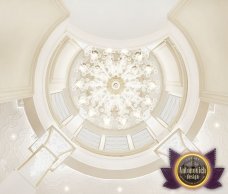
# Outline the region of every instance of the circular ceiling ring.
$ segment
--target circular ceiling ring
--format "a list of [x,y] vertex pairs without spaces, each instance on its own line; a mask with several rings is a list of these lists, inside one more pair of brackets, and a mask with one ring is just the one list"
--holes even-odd
[[[63,123],[57,122],[53,114],[49,100],[50,100],[50,94],[58,93],[65,87],[62,84],[60,88],[55,87],[59,80],[57,79],[54,80],[51,85],[51,93],[48,89],[47,84],[49,83],[51,77],[47,76],[49,71],[50,74],[50,66],[48,65],[55,63],[55,59],[60,53],[54,51],[62,42],[64,39],[64,37],[69,37],[70,43],[64,48],[68,54],[68,58],[69,64],[72,64],[75,54],[70,55],[69,52],[73,46],[75,41],[74,37],[64,32],[60,25],[50,36],[48,40],[44,45],[41,51],[38,62],[35,74],[34,87],[35,85],[34,106],[40,121],[44,129],[50,127],[48,126],[53,125],[59,128],[69,136],[72,134],[68,129],[72,123],[69,121],[75,120],[76,124],[80,123],[82,119],[79,117],[75,117],[76,115],[83,114],[78,111],[80,110],[68,110],[73,113],[69,120],[66,120],[66,123],[62,122]],[[177,129],[179,126],[187,132],[195,118],[196,113],[198,108],[198,104],[196,103],[198,99],[198,93],[194,91],[198,88],[198,78],[192,76],[197,71],[197,62],[193,63],[189,62],[186,56],[185,52],[191,50],[187,42],[184,42],[184,46],[180,47],[179,41],[183,38],[183,35],[180,35],[181,38],[178,40],[175,34],[172,30],[167,32],[169,33],[172,40],[175,40],[176,47],[178,48],[178,52],[180,52],[183,59],[185,65],[188,82],[185,82],[188,84],[187,89],[186,101],[185,101],[182,113],[177,117],[179,118],[171,128]],[[124,172],[124,169],[119,167],[118,166],[113,157],[106,156],[97,154],[87,150],[82,148],[77,149],[84,154],[89,156],[90,160],[85,160],[79,157],[83,156],[79,154],[77,156],[73,155],[70,159],[77,161],[81,161],[85,164],[85,168],[92,165],[89,163],[93,157],[106,157],[109,161],[109,166],[108,170],[115,169],[116,173]],[[124,159],[124,158],[128,157],[132,158],[131,164],[137,164],[138,168],[135,172],[133,167],[131,171],[135,173],[134,177],[144,175],[139,173],[141,167],[147,166],[150,162],[153,163],[152,160],[145,163],[145,159],[148,155],[149,150],[153,153],[152,149],[141,149],[139,154],[134,153],[134,155],[130,156],[120,157]],[[193,111],[190,113],[186,111],[186,106],[192,106]],[[189,82],[194,81],[191,87],[195,87],[193,92],[189,86]],[[119,85],[115,85],[114,89],[119,87],[116,86],[122,86],[118,78]],[[152,168],[149,168],[144,174],[150,173]],[[168,38],[165,37],[161,34],[160,40]],[[55,96],[55,99],[62,99],[61,96]],[[77,54],[80,50],[80,48],[74,48],[77,50]],[[88,169],[88,172],[84,171],[82,172],[90,174]],[[164,142],[159,139],[158,145],[160,144],[159,142]],[[81,125],[75,127],[80,129]],[[56,75],[53,70],[52,75]],[[70,99],[67,103],[71,104]],[[63,71],[69,71],[68,68]],[[187,123],[186,117],[189,119]],[[96,163],[92,166],[96,167]],[[84,45],[79,42],[79,45]],[[118,158],[118,153],[115,157]],[[156,157],[154,159],[158,156],[155,153]],[[94,175],[100,177],[102,176]],[[127,140],[129,142],[128,137]]]

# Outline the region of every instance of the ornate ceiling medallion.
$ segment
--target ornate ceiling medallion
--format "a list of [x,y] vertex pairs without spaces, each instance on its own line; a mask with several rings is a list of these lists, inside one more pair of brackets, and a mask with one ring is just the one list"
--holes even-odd
[[124,129],[132,127],[142,121],[145,117],[149,116],[150,112],[154,109],[160,97],[162,84],[160,68],[155,58],[149,49],[131,50],[123,50],[101,49],[88,47],[77,56],[70,75],[69,85],[72,97],[75,105],[86,117],[89,121],[100,127],[110,129]]

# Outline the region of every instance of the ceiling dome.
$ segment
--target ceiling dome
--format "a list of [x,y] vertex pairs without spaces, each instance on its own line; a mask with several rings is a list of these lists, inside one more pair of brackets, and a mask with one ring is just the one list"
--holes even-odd
[[174,147],[177,143],[182,151],[194,147],[185,135],[190,128],[198,108],[198,91],[199,85],[197,64],[194,58],[191,48],[183,35],[175,26],[168,22],[160,31],[152,30],[149,37],[142,34],[134,39],[118,39],[98,36],[93,33],[82,33],[87,36],[81,36],[81,31],[73,21],[73,13],[68,20],[57,27],[49,37],[43,47],[40,53],[35,73],[34,86],[35,95],[33,99],[35,115],[39,117],[39,125],[48,128],[52,126],[61,131],[77,149],[72,154],[65,162],[70,167],[90,175],[105,178],[131,178],[144,175],[156,169],[166,157],[165,147]]
[[153,0],[145,0],[141,1],[133,0],[108,0],[110,1],[102,0],[95,1],[85,0],[65,0],[65,4],[69,10],[71,14],[69,19],[71,23],[75,28],[76,32],[83,32],[77,35],[85,42],[93,42],[95,45],[100,43],[95,41],[94,37],[105,39],[107,45],[110,44],[110,40],[119,40],[121,41],[137,39],[150,35],[166,26],[167,22],[167,15],[170,10],[175,6],[178,0],[161,0],[157,1]]
[[[116,192],[133,193],[140,193],[143,187],[144,192],[161,192],[162,179],[157,178],[162,174],[155,171],[169,164],[169,148],[181,154],[188,152],[205,152],[213,138],[213,145],[224,151],[225,144],[221,140],[221,135],[226,139],[226,110],[214,103],[228,104],[227,71],[227,36],[224,17],[227,16],[227,1],[214,2],[186,0],[140,0],[74,0],[32,1],[23,0],[19,1],[1,1],[0,12],[2,23],[0,42],[2,67],[0,73],[1,85],[0,102],[15,100],[11,103],[0,104],[1,125],[0,146],[1,157],[0,162],[0,181],[13,171],[12,175],[18,174],[21,179],[12,184],[21,186],[10,187],[18,193],[17,189],[26,189],[20,180],[28,186],[29,182],[38,189],[38,193],[77,193],[82,191],[88,193],[110,193],[113,186],[118,186]],[[96,187],[101,183],[109,186]],[[17,171],[13,170],[21,163]]]
[[[142,32],[150,21],[132,24],[126,32],[133,34],[124,34],[124,28],[120,28],[117,35],[112,32],[113,36],[101,36],[93,31],[85,32],[73,20],[76,7],[69,8],[72,16],[55,28],[44,44],[37,58],[37,64],[35,69],[34,88],[34,96],[29,102],[25,103],[28,118],[37,134],[42,134],[45,129],[56,130],[76,149],[59,159],[75,169],[87,174],[103,178],[131,178],[147,174],[158,168],[159,164],[167,158],[165,151],[167,147],[175,147],[178,143],[180,153],[188,149],[194,150],[195,148],[185,135],[190,129],[198,108],[199,85],[197,64],[190,46],[183,35],[175,26],[168,22],[166,17],[168,10],[172,7],[171,3],[162,14],[158,15],[165,27],[160,27],[153,24],[151,31],[147,31],[149,36]],[[132,1],[132,6],[136,8],[137,3]],[[98,17],[98,24],[104,25]],[[142,13],[139,18],[146,18]],[[129,15],[133,15],[132,8]],[[123,38],[117,37],[122,34]],[[108,31],[110,26],[106,26]]]

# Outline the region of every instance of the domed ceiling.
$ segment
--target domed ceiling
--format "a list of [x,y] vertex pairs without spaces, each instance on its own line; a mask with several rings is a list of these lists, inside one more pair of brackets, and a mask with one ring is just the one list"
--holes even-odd
[[[97,20],[97,27],[88,32],[90,38],[81,37],[81,28],[75,23],[76,19],[77,8],[72,4],[77,3],[83,7],[87,2],[80,2],[67,1],[68,8],[71,12],[71,16],[65,25],[66,30],[60,25],[49,38],[43,49],[49,51],[49,57],[41,52],[39,61],[46,61],[37,65],[35,80],[35,94],[34,99],[35,109],[42,125],[51,125],[63,132],[77,148],[68,161],[71,167],[77,169],[79,164],[88,166],[85,173],[93,174],[95,168],[106,172],[105,178],[121,177],[127,170],[131,170],[133,174],[124,176],[136,177],[150,172],[146,170],[148,164],[153,170],[161,160],[164,144],[171,145],[176,141],[181,145],[181,141],[191,144],[179,127],[188,115],[194,119],[194,114],[185,111],[186,107],[195,101],[197,93],[187,86],[192,79],[196,82],[190,87],[198,88],[197,79],[193,78],[190,71],[195,72],[196,63],[188,64],[188,59],[183,59],[187,51],[180,51],[178,36],[185,38],[173,25],[169,24],[166,15],[176,1],[169,2],[160,13],[156,12],[159,25],[153,22],[154,18],[149,14],[150,21],[143,19],[146,15],[141,12],[139,15],[141,22],[134,24],[146,27],[152,21],[151,32],[142,27],[138,27],[143,31],[138,31],[136,35],[131,25],[126,29],[119,28],[119,34],[124,34],[123,30],[133,35],[124,33],[126,37],[133,38],[131,46],[126,44],[127,39],[118,37],[117,33],[112,33],[113,37],[107,37],[96,34],[95,30],[99,29],[99,25],[104,25],[103,21],[96,13],[93,19]],[[125,1],[120,9],[120,14],[126,2],[131,8],[127,14],[133,19],[134,11],[139,4],[135,1],[131,2]],[[156,6],[162,6],[154,2],[144,2],[142,5],[144,10],[146,4],[151,6],[155,10]],[[157,35],[152,39],[148,38],[144,32]],[[105,2],[101,1],[92,8],[97,10],[101,2],[108,6]],[[117,9],[115,1],[111,1],[112,7]],[[85,21],[86,14],[81,13],[81,19]],[[141,42],[141,47],[136,40],[145,39],[145,42]],[[89,11],[90,6],[85,6],[85,13]],[[194,103],[193,110],[197,111],[197,104]],[[115,38],[119,45],[112,44]],[[119,166],[124,159],[126,165]],[[129,23],[129,20],[123,20],[122,23]],[[106,17],[114,17],[111,13]],[[55,34],[61,34],[57,39]],[[111,27],[107,25],[107,30]]]
[[[150,174],[158,169],[169,160],[168,149],[172,148],[181,153],[192,151],[200,151],[201,144],[195,139],[202,126],[207,115],[212,114],[214,105],[209,105],[208,99],[212,93],[201,99],[200,95],[207,93],[200,90],[206,86],[200,77],[202,70],[199,66],[201,60],[189,38],[179,25],[170,22],[171,13],[176,13],[175,7],[179,0],[144,0],[140,1],[134,0],[65,0],[51,2],[64,13],[42,40],[35,55],[34,76],[25,79],[30,80],[32,87],[30,96],[21,96],[13,106],[15,117],[20,113],[26,121],[25,125],[32,128],[27,136],[35,136],[30,138],[28,147],[31,155],[18,169],[23,176],[36,187],[45,185],[44,177],[51,171],[57,174],[65,169],[73,174],[75,171],[88,175],[97,178],[116,180],[130,179]],[[13,134],[9,137],[13,141],[17,139],[17,135]],[[65,192],[70,192],[70,187],[64,186]],[[0,165],[5,163],[5,159],[0,161]],[[27,51],[32,56],[29,49],[22,49]],[[4,105],[0,113],[5,110]],[[20,110],[16,114],[14,109]],[[219,128],[219,124],[216,124],[215,128]],[[40,192],[44,192],[41,187]],[[121,187],[118,191],[122,192]]]
[[71,13],[70,17],[70,21],[76,28],[85,33],[104,39],[117,40],[121,40],[134,39],[150,35],[159,30],[163,28],[167,23],[167,15],[171,9],[175,6],[178,0],[158,0],[160,1],[152,0],[144,0],[140,1],[134,0],[108,0],[110,1],[102,0],[95,1],[85,0],[64,0],[65,4],[68,9]]

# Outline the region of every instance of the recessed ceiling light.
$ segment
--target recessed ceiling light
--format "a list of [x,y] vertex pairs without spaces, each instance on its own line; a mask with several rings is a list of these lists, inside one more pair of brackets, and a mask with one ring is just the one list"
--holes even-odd
[[67,186],[65,186],[64,189],[65,192],[67,192],[71,189]]
[[117,190],[120,194],[123,190],[123,188],[122,187],[118,187]]
[[221,125],[217,122],[214,124],[215,128],[219,128],[220,126]]
[[17,134],[13,133],[12,133],[10,137],[10,139],[14,141],[15,140],[17,139]]

